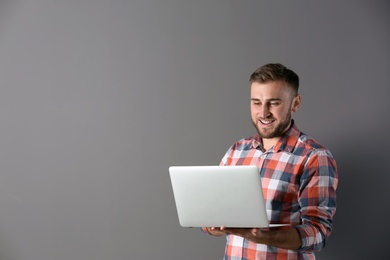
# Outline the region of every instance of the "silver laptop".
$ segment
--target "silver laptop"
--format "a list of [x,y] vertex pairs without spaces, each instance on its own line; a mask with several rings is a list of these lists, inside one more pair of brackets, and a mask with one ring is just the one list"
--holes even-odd
[[266,211],[258,166],[171,166],[169,170],[172,187],[179,220],[181,227],[218,227],[222,226],[231,227],[263,228],[283,225],[277,224],[269,225]]

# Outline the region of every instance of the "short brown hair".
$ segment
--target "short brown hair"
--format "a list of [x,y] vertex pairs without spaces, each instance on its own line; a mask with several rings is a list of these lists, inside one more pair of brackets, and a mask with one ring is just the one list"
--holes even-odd
[[287,83],[293,88],[296,93],[298,93],[299,85],[299,78],[297,74],[283,65],[279,63],[270,63],[258,68],[255,72],[254,71],[250,77],[250,82],[253,83],[253,82],[264,83],[271,81],[283,81]]

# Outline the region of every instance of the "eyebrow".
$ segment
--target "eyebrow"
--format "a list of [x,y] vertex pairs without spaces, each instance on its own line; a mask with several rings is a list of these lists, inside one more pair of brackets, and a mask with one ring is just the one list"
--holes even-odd
[[[266,102],[277,101],[282,101],[282,99],[278,98],[269,98],[271,99],[267,99]],[[251,98],[251,101],[260,101],[260,99],[256,98]]]

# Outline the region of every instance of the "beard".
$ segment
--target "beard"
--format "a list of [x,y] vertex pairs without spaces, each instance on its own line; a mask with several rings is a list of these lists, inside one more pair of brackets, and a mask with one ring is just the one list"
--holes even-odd
[[278,124],[272,129],[268,129],[265,131],[261,129],[261,128],[257,126],[256,122],[252,119],[252,122],[256,129],[258,133],[261,138],[266,138],[270,139],[272,138],[281,137],[288,129],[291,123],[292,116],[290,111],[286,116],[286,118]]

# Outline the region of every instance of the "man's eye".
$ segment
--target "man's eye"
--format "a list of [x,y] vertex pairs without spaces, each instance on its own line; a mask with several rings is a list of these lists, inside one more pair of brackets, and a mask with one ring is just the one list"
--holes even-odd
[[270,105],[273,106],[277,106],[281,103],[277,102],[271,102]]

